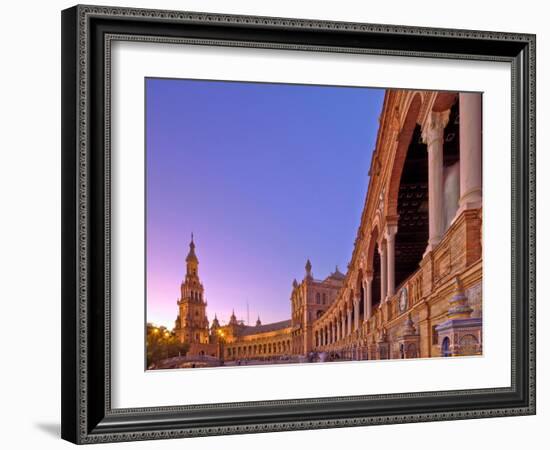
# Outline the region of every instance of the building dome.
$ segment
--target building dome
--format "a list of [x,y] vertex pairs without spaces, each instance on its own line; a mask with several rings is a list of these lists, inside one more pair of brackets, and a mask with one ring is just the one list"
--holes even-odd
[[338,280],[342,280],[346,277],[345,276],[341,271],[340,273],[338,266],[336,266],[335,271],[331,273],[328,277],[328,278]]

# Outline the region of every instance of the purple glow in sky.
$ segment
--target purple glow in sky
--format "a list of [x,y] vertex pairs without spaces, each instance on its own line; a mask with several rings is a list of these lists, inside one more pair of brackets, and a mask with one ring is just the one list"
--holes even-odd
[[195,237],[200,277],[204,286],[209,320],[216,314],[222,324],[228,322],[233,307],[238,319],[247,320],[247,302],[249,306],[251,325],[260,316],[263,323],[290,319],[291,280],[303,278],[306,259],[311,258],[314,278],[324,278],[338,266],[345,273],[352,251],[368,185],[368,172],[385,90],[367,88],[165,79],[148,79],[146,83],[147,271],[147,321],[172,328],[176,317],[180,285],[185,275],[185,263],[191,231]]

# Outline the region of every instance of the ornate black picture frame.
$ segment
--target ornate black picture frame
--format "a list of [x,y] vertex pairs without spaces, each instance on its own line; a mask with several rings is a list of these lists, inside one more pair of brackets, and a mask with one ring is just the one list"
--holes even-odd
[[[322,21],[90,6],[76,6],[62,12],[62,437],[76,444],[90,443],[384,424],[535,414],[535,36],[527,34],[426,28]],[[110,141],[109,112],[110,90],[110,43],[114,40],[142,40],[148,42],[176,42],[181,39],[198,44],[326,52],[356,53],[509,62],[512,69],[512,262],[512,359],[511,387],[501,388],[269,401],[205,405],[116,409],[111,408],[110,301],[110,238],[109,229]]]

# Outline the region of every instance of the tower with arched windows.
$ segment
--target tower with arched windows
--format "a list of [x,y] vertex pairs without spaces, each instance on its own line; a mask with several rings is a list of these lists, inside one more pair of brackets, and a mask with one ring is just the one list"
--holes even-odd
[[178,301],[179,313],[175,326],[175,331],[181,343],[198,344],[209,344],[209,324],[206,312],[207,303],[204,297],[204,289],[199,277],[198,272],[199,261],[195,253],[195,244],[192,234],[188,254],[186,258],[186,273],[185,278],[180,287],[181,293]]

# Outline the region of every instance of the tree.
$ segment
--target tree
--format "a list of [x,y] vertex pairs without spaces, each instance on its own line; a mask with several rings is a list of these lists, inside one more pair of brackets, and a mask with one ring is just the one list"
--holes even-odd
[[165,359],[178,356],[184,356],[187,352],[189,348],[189,344],[179,342],[174,332],[169,330],[163,326],[156,326],[148,322],[147,327],[147,346],[146,350],[147,354],[147,368],[158,362]]

